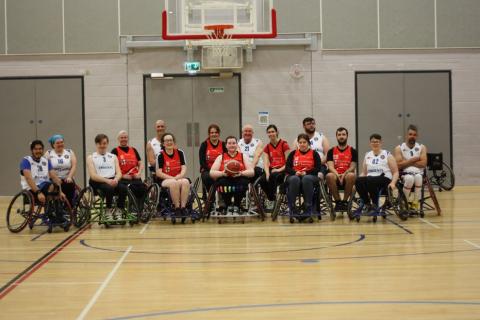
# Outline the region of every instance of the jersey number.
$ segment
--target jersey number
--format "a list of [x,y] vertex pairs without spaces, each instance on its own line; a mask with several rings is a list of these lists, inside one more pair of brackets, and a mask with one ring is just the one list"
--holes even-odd
[[373,165],[378,165],[379,163],[379,159],[373,159],[372,162]]

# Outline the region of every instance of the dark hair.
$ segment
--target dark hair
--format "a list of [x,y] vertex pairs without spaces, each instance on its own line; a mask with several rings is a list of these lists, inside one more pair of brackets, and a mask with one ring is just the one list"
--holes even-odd
[[33,140],[30,144],[30,150],[32,151],[37,145],[41,145],[43,149],[44,147],[44,145],[42,141],[40,140]]
[[226,136],[225,143],[227,143],[229,139],[234,139],[236,143],[238,141],[236,137],[235,136],[231,136],[231,135],[227,137]]
[[410,124],[407,129],[407,132],[411,130],[417,132],[418,132],[418,127],[416,125]]
[[345,131],[348,137],[348,133],[349,134],[347,129],[343,127],[339,127],[336,131],[336,134],[340,132]]
[[171,133],[167,132],[168,133],[164,133],[161,138],[161,142],[162,146],[164,144],[164,140],[165,136],[169,135],[173,138],[173,142],[177,141],[175,140],[175,136]]
[[375,139],[379,140],[383,140],[382,139],[381,135],[377,133],[374,133],[370,136],[369,140]]
[[268,131],[268,130],[273,128],[277,133],[278,131],[277,126],[273,124],[271,124],[267,126],[266,131],[267,133]]
[[311,117],[306,117],[305,119],[304,117],[302,124],[304,125],[308,122],[315,122],[315,119]]
[[102,133],[101,134],[97,134],[94,141],[95,141],[95,144],[99,144],[100,143],[105,139],[106,139],[108,144],[109,140],[109,139],[107,135]]
[[210,130],[213,128],[217,130],[216,131],[220,134],[220,127],[216,124],[210,124],[208,127],[208,134],[210,134]]
[[300,133],[297,137],[297,141],[298,143],[300,139],[306,140],[308,143],[310,140],[310,139],[308,135],[304,133]]

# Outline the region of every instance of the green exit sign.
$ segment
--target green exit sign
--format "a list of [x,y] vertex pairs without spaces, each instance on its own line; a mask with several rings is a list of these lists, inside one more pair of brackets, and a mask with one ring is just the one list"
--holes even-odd
[[185,71],[190,73],[194,73],[200,71],[200,62],[192,61],[190,62],[185,62],[184,67],[185,67]]

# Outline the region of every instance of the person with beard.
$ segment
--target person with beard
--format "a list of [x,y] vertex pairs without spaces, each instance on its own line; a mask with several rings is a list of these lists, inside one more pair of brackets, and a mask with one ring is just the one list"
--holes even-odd
[[[327,154],[327,163],[329,172],[326,177],[327,184],[333,196],[336,203],[335,210],[346,210],[348,205],[348,200],[351,195],[353,187],[355,184],[356,177],[355,175],[356,165],[358,161],[358,154],[356,150],[347,144],[348,136],[348,129],[341,127],[336,130],[336,136],[338,145],[330,149]],[[338,186],[342,186],[344,190],[344,196],[342,201],[341,199],[338,190]]]
[[252,125],[246,124],[242,129],[242,138],[238,142],[239,151],[248,156],[251,163],[254,168],[255,174],[252,180],[255,180],[263,174],[263,160],[261,156],[263,148],[263,142],[259,139],[253,137],[254,132]]
[[[326,164],[327,160],[325,154],[330,148],[329,142],[326,136],[321,132],[316,131],[316,124],[315,119],[311,117],[308,117],[303,120],[303,127],[306,134],[308,135],[311,149],[318,153],[321,159],[321,165],[319,175],[318,173],[319,178],[323,180],[327,172],[327,168]],[[297,149],[299,141],[295,140],[293,146],[293,150]]]
[[166,131],[166,126],[165,121],[161,120],[157,120],[155,123],[156,136],[147,142],[146,149],[146,154],[150,172],[154,175],[157,168],[157,163],[156,163],[158,156],[162,150],[162,146],[161,141],[162,137]]
[[408,200],[412,188],[415,184],[414,196],[415,196],[412,202],[412,206],[414,209],[418,209],[421,196],[421,190],[423,182],[423,173],[427,163],[427,150],[425,146],[417,142],[418,132],[418,128],[414,125],[409,125],[405,138],[405,142],[395,148],[394,155],[398,166],[401,171],[401,177],[404,185],[403,188],[403,192]]

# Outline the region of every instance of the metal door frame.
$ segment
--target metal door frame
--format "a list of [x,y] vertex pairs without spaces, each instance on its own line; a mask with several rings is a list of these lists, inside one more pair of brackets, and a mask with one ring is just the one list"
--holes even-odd
[[81,104],[82,108],[81,112],[82,118],[82,139],[83,157],[84,155],[83,164],[83,172],[84,184],[87,185],[86,168],[86,147],[85,124],[85,95],[84,76],[80,76],[72,75],[73,76],[63,75],[56,76],[12,76],[0,77],[0,80],[35,80],[58,79],[81,79]]
[[[452,70],[395,70],[390,71],[386,70],[387,71],[355,71],[355,121],[356,145],[358,149],[358,138],[359,140],[358,131],[358,75],[365,74],[389,74],[402,73],[406,74],[425,73],[448,73],[449,97],[449,122],[450,128],[449,132],[450,138],[450,165],[453,170],[454,165],[453,160],[453,135],[452,102]],[[357,164],[358,167],[361,164]]]
[[[146,116],[147,110],[146,87],[146,82],[148,78],[152,81],[151,74],[143,74],[143,102],[144,108],[143,106],[144,129],[144,153],[146,156],[146,145],[148,141],[147,132],[147,120]],[[220,73],[201,73],[197,74],[175,73],[165,74],[164,75],[165,78],[184,78],[207,77],[220,77]],[[242,96],[241,77],[241,73],[233,73],[233,77],[236,77],[238,82],[239,96],[239,135],[241,135],[242,125]],[[165,79],[166,82],[170,79]]]

